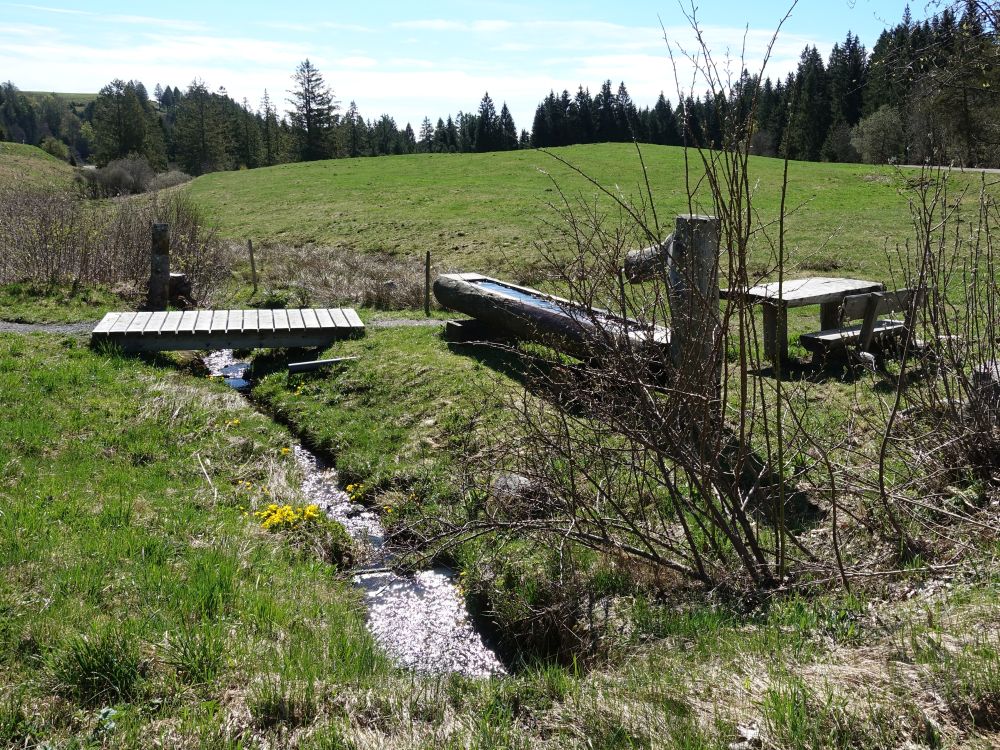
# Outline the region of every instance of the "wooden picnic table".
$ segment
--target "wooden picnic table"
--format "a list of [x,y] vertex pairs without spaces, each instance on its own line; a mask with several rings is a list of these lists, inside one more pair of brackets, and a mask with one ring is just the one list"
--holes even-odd
[[[779,356],[783,362],[788,359],[787,308],[818,304],[820,308],[820,329],[825,330],[839,327],[840,308],[844,298],[849,295],[884,291],[884,284],[877,282],[857,279],[829,277],[811,277],[802,279],[784,280],[783,285],[776,282],[757,285],[746,290],[741,296],[753,302],[762,302],[764,317],[764,355],[774,363]],[[729,290],[723,290],[723,296],[731,296]]]

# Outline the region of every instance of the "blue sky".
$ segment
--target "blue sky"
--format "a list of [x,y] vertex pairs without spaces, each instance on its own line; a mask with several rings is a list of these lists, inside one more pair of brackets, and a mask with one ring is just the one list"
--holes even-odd
[[[24,90],[95,91],[115,77],[141,79],[151,91],[157,83],[185,88],[197,75],[213,89],[224,86],[231,95],[257,106],[265,88],[282,110],[295,66],[307,56],[318,67],[344,107],[353,99],[367,119],[390,112],[401,127],[409,120],[416,130],[422,120],[475,109],[486,90],[498,104],[506,100],[519,128],[529,129],[535,105],[550,89],[574,91],[579,83],[595,92],[604,79],[624,80],[637,105],[652,105],[661,90],[676,102],[678,85],[684,90],[692,88],[694,66],[682,53],[695,48],[695,41],[677,0],[613,2],[357,2],[201,2],[178,0],[168,3],[116,2],[111,1],[12,3],[0,1],[0,80],[11,80]],[[906,3],[901,0],[804,0],[796,6],[773,47],[767,73],[779,77],[792,70],[804,45],[816,44],[823,55],[851,29],[869,49],[884,26],[898,23]],[[789,6],[767,0],[701,0],[697,15],[722,75],[726,75],[726,52],[738,60],[744,48],[748,69],[758,70],[775,27]],[[677,76],[664,39],[664,28],[675,53]],[[923,6],[914,6],[914,17],[923,17]],[[728,66],[737,75],[738,63]]]

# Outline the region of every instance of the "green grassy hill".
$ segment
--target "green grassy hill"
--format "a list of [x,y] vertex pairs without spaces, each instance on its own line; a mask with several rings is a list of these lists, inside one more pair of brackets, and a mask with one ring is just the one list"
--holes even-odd
[[[551,204],[560,203],[560,191],[570,198],[594,199],[597,189],[551,156],[538,150],[500,153],[452,155],[430,154],[299,163],[249,171],[210,174],[197,179],[186,188],[226,236],[292,244],[319,243],[417,257],[430,249],[439,265],[474,270],[508,270],[525,266],[538,256],[534,242],[557,234],[550,224],[559,220]],[[838,275],[878,275],[885,264],[884,244],[887,237],[895,241],[911,236],[904,179],[889,168],[855,164],[823,164],[796,162],[789,165],[788,236],[792,264],[804,273],[836,271]],[[552,153],[574,165],[606,187],[637,199],[642,195],[643,176],[635,148],[627,144],[599,144],[552,149]],[[644,145],[643,154],[659,218],[671,226],[675,213],[688,211],[683,149]],[[777,217],[783,163],[776,159],[754,158],[751,178],[756,184],[756,207],[763,222]],[[696,211],[711,211],[703,184],[694,207]],[[703,173],[697,160],[692,162],[690,183],[695,186]]]
[[13,186],[23,189],[62,189],[72,185],[74,170],[70,165],[33,146],[8,142],[0,142],[0,187]]

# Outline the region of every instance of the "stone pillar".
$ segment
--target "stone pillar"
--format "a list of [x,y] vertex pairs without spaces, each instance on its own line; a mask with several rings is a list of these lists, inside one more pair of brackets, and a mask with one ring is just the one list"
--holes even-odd
[[722,360],[720,328],[718,269],[719,264],[720,222],[715,216],[679,215],[677,219],[669,259],[669,296],[671,315],[671,353],[679,387],[691,394],[713,400],[718,398]]

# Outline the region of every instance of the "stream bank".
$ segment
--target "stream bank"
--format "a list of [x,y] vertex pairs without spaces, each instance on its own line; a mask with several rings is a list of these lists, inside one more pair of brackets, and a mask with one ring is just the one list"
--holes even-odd
[[[487,677],[506,674],[506,670],[474,625],[453,572],[443,566],[420,571],[412,575],[401,575],[391,570],[397,556],[386,542],[386,531],[377,513],[355,501],[341,488],[336,470],[319,456],[297,442],[293,448],[295,458],[303,474],[302,490],[308,501],[317,505],[331,518],[341,523],[364,552],[365,566],[354,572],[354,583],[364,591],[368,615],[368,627],[381,647],[399,665],[419,672],[437,674],[453,672],[472,677]],[[249,363],[238,361],[230,349],[209,353],[203,360],[211,375],[223,378],[227,384],[246,395],[251,384],[248,378]]]

